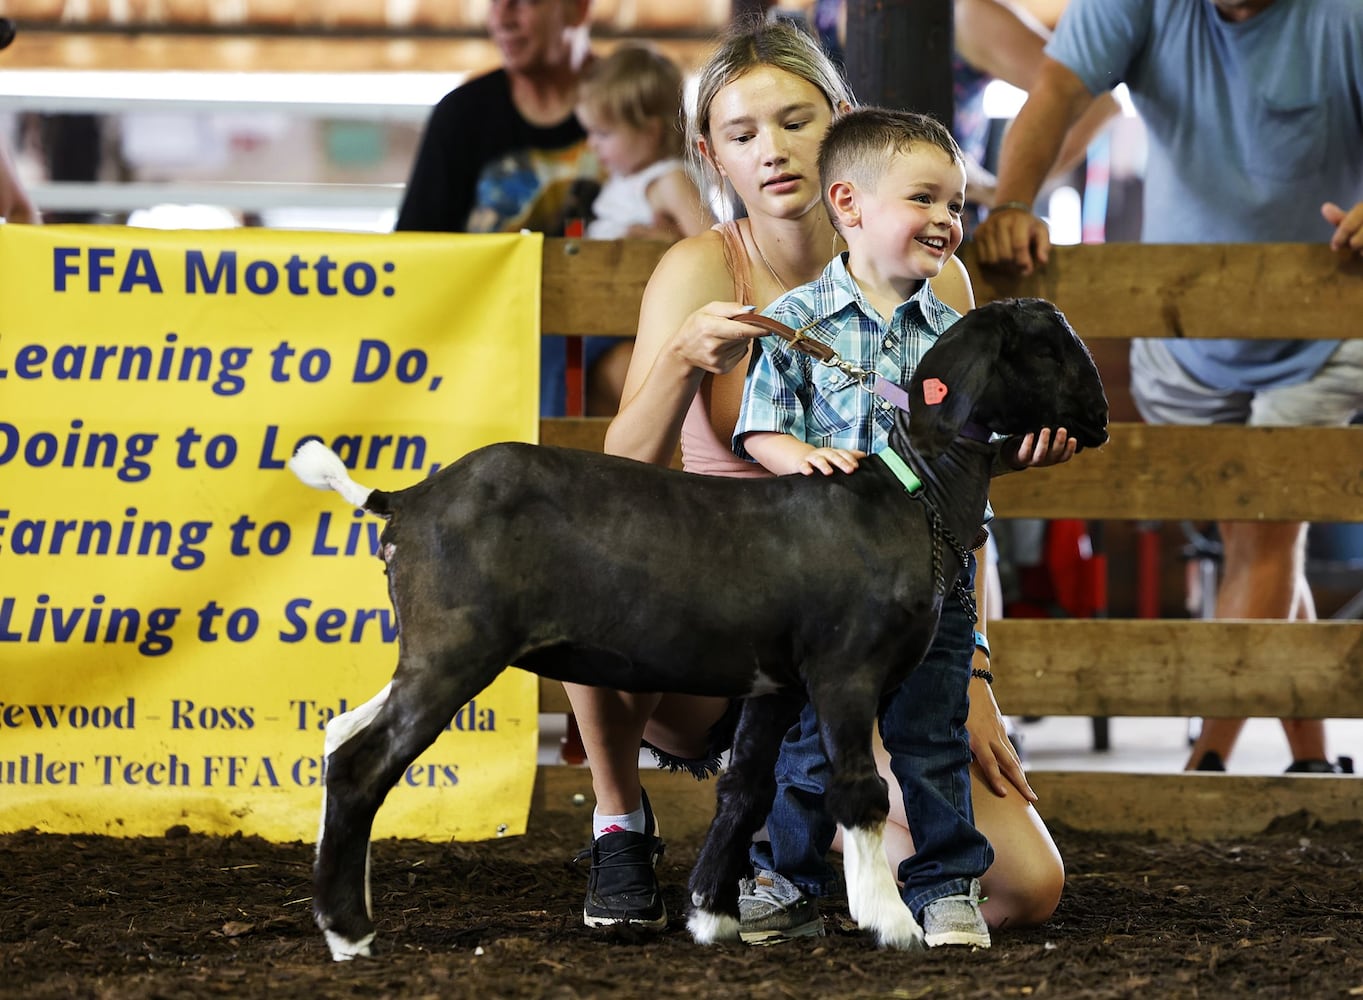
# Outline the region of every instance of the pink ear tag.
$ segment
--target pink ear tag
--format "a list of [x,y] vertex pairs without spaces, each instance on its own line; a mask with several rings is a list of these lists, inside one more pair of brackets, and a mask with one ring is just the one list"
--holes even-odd
[[924,400],[928,406],[939,404],[948,395],[948,388],[940,379],[933,377],[924,380],[922,384]]

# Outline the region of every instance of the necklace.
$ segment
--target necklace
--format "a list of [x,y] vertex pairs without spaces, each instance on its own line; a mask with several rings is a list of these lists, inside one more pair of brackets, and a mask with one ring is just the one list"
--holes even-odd
[[777,272],[766,256],[756,238],[755,234],[752,234],[752,241],[758,252],[759,256],[764,264],[783,292],[788,292],[790,288]]

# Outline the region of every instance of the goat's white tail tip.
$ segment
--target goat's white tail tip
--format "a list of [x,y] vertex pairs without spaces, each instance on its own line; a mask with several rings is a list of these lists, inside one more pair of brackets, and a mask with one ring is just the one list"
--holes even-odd
[[304,484],[316,489],[331,490],[334,482],[348,477],[348,473],[342,461],[333,451],[320,441],[313,439],[302,442],[287,465]]
[[340,457],[330,448],[317,439],[309,439],[300,445],[288,462],[288,466],[305,485],[321,490],[334,490],[355,506],[364,507],[371,490],[354,482]]

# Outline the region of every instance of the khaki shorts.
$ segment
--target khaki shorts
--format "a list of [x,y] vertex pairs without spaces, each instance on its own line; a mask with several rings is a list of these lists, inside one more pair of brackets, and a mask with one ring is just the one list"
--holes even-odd
[[1305,383],[1257,392],[1216,390],[1206,386],[1190,376],[1170,353],[1166,343],[1159,339],[1138,339],[1130,343],[1131,392],[1137,408],[1147,423],[1191,425],[1214,424],[1240,424],[1252,426],[1332,426],[1348,424],[1363,408],[1363,339],[1344,340],[1318,373]]

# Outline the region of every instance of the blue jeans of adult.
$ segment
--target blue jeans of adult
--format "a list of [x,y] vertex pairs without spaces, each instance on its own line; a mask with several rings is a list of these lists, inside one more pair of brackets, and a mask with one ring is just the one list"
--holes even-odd
[[[900,864],[901,897],[920,922],[924,906],[940,897],[968,893],[971,879],[982,875],[993,862],[993,852],[986,838],[974,828],[969,769],[971,755],[966,724],[974,627],[954,589],[945,600],[938,631],[925,658],[887,700],[879,720],[882,738],[903,794],[916,853]],[[835,883],[835,873],[825,860],[836,826],[824,809],[823,796],[830,771],[811,706],[806,706],[799,723],[785,736],[776,766],[777,792],[767,824],[769,841],[753,844],[751,859],[756,868],[777,871],[810,895],[827,895]],[[966,575],[974,579],[973,557]]]

